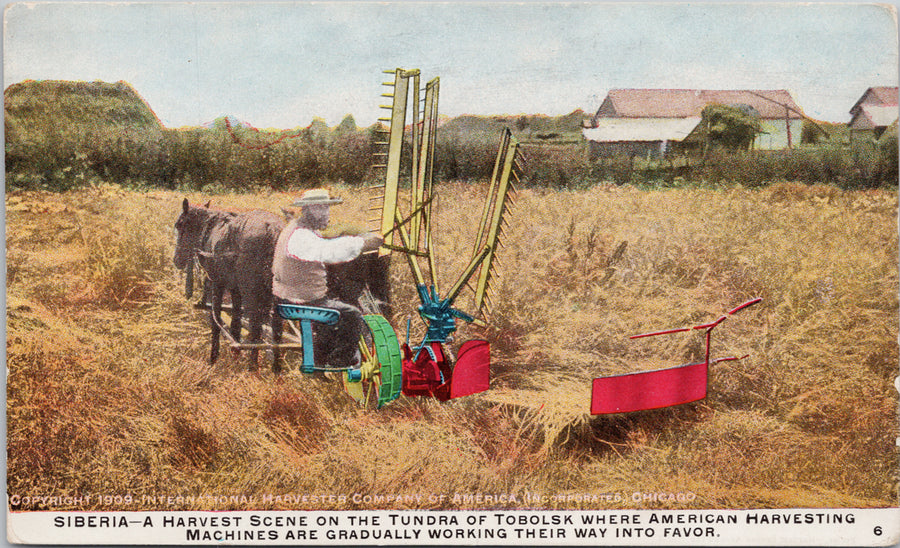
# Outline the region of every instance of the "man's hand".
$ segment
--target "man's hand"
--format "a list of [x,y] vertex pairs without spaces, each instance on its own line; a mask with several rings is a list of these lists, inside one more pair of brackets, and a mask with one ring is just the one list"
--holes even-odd
[[362,236],[364,240],[363,252],[377,250],[381,246],[383,242],[383,238],[379,234],[371,232]]

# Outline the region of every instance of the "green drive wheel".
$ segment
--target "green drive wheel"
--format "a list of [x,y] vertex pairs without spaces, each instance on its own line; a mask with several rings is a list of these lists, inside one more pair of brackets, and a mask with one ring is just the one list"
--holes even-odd
[[365,407],[379,408],[399,397],[402,386],[402,356],[396,334],[387,320],[382,315],[363,315],[367,328],[361,337],[360,348],[362,361],[361,366],[362,380],[353,382],[349,380],[349,374],[345,372],[343,378],[345,389],[356,401]]

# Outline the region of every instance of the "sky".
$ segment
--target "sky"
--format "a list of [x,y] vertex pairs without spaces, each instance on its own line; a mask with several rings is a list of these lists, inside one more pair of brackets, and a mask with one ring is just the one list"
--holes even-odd
[[398,67],[420,69],[424,80],[441,77],[440,114],[567,114],[579,108],[593,114],[611,88],[787,89],[809,117],[847,123],[850,109],[869,86],[897,86],[898,51],[896,13],[886,5],[864,4],[735,3],[481,2],[444,3],[407,1],[394,3],[321,2],[77,3],[9,3],[4,16],[3,87],[25,80],[125,81],[135,87],[166,127],[201,125],[228,114],[259,128],[304,128],[317,116],[333,126],[350,113],[361,127],[371,125],[381,113],[383,83],[393,78],[381,71]]

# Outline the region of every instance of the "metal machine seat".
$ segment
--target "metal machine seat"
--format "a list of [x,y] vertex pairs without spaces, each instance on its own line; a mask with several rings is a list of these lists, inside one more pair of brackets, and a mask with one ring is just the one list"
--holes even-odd
[[294,304],[277,304],[276,308],[279,315],[284,319],[300,321],[303,350],[303,362],[300,370],[305,373],[313,373],[315,369],[312,322],[322,323],[328,325],[333,325],[337,323],[340,317],[340,312],[334,309]]
[[313,321],[330,325],[334,325],[339,320],[340,314],[337,310],[326,308],[303,305],[291,304],[278,304],[277,309],[280,316],[285,319],[298,320],[306,320]]

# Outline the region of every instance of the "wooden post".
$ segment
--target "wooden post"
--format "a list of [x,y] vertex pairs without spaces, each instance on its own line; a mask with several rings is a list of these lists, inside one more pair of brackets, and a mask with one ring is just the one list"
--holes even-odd
[[790,149],[792,148],[792,140],[791,129],[790,116],[790,112],[789,108],[785,105],[785,115],[787,135],[787,148]]

